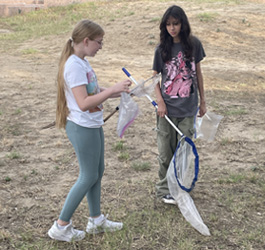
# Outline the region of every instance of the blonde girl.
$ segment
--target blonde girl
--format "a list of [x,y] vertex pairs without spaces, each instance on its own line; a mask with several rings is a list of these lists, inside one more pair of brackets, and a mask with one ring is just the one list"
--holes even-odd
[[86,196],[88,204],[90,216],[86,228],[86,233],[98,233],[108,231],[114,231],[122,229],[124,223],[110,221],[101,212],[100,204],[101,190],[101,181],[104,170],[104,135],[102,127],[103,123],[103,102],[110,97],[119,97],[121,92],[129,92],[130,81],[126,80],[120,82],[109,88],[103,88],[99,87],[95,73],[86,57],[94,57],[103,44],[104,31],[99,25],[89,20],[82,20],[76,25],[61,54],[57,79],[58,84],[57,91],[56,127],[65,129],[68,137],[74,148],[79,164],[79,177],[69,192],[66,199],[58,219],[48,231],[48,235],[53,239],[63,241],[82,240],[85,236],[85,232],[73,228],[71,217],[82,200]]

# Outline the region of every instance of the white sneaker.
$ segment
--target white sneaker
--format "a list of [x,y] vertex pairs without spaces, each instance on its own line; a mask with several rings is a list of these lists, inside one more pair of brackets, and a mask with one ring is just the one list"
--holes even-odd
[[50,237],[50,238],[61,241],[66,241],[68,242],[73,241],[77,241],[82,240],[85,236],[85,232],[73,228],[72,223],[72,221],[70,221],[70,223],[62,229],[59,229],[57,222],[58,221],[55,221],[52,227],[49,229],[48,234]]
[[100,215],[104,218],[102,220],[99,224],[95,224],[95,222],[93,218],[89,218],[88,223],[86,228],[86,232],[90,234],[95,234],[105,232],[112,232],[120,230],[123,228],[123,223],[119,222],[114,222],[107,219],[108,215],[105,217],[104,215]]
[[169,194],[166,195],[162,197],[162,201],[167,204],[169,204],[176,205],[177,203],[177,201]]

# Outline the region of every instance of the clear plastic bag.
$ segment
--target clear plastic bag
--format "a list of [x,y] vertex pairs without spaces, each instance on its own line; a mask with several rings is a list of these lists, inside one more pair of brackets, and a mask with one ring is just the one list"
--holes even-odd
[[196,131],[195,138],[200,138],[207,141],[212,142],[214,139],[219,125],[223,117],[222,115],[218,115],[213,112],[209,111],[202,117],[196,117]]
[[124,92],[121,95],[120,103],[119,108],[119,116],[117,126],[117,132],[119,137],[122,138],[126,129],[131,125],[138,115],[139,113],[139,109],[137,103],[133,101],[132,97],[128,94]]

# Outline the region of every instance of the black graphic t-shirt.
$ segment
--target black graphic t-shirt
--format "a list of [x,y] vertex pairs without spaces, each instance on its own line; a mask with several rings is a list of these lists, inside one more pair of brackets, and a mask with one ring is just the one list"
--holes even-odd
[[162,96],[164,100],[167,107],[168,112],[168,116],[173,117],[181,118],[193,116],[196,114],[198,103],[197,83],[196,70],[196,64],[202,60],[205,56],[205,53],[201,43],[195,36],[194,41],[193,57],[192,61],[187,60],[184,54],[183,49],[181,43],[174,43],[172,47],[172,58],[168,63],[164,63],[161,56],[160,49],[157,47],[155,52],[153,64],[153,70],[157,71],[157,72],[162,74],[161,90]]

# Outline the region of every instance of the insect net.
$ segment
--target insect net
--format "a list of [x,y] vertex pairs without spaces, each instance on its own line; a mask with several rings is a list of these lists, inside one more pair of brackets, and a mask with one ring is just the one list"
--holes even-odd
[[[183,215],[187,221],[191,223],[191,225],[201,233],[205,235],[210,235],[209,229],[207,227],[203,222],[196,208],[192,199],[187,191],[193,188],[197,179],[199,161],[198,160],[198,155],[195,146],[191,140],[183,135],[167,116],[164,116],[167,120],[176,130],[182,137],[174,154],[170,163],[167,173],[167,179],[170,193],[174,198],[177,202],[180,210]],[[125,68],[123,68],[124,73],[138,86],[137,82]],[[157,108],[157,105],[147,93],[145,95],[153,105]],[[190,156],[192,152],[196,156]],[[189,145],[184,145],[188,143]],[[179,157],[179,159],[176,158]]]
[[184,190],[185,191],[190,192],[194,187],[197,180],[198,175],[199,171],[199,157],[195,146],[191,139],[187,137],[182,137],[180,141],[179,142],[171,161],[170,164],[173,164],[174,170],[174,174],[180,188]]
[[167,172],[167,177],[168,185],[170,193],[177,202],[179,208],[185,219],[197,230],[202,234],[208,236],[210,235],[209,229],[204,223],[189,193],[194,187],[197,180],[199,169],[199,157],[195,146],[191,139],[187,137],[182,137],[178,144],[178,145],[172,158]]

